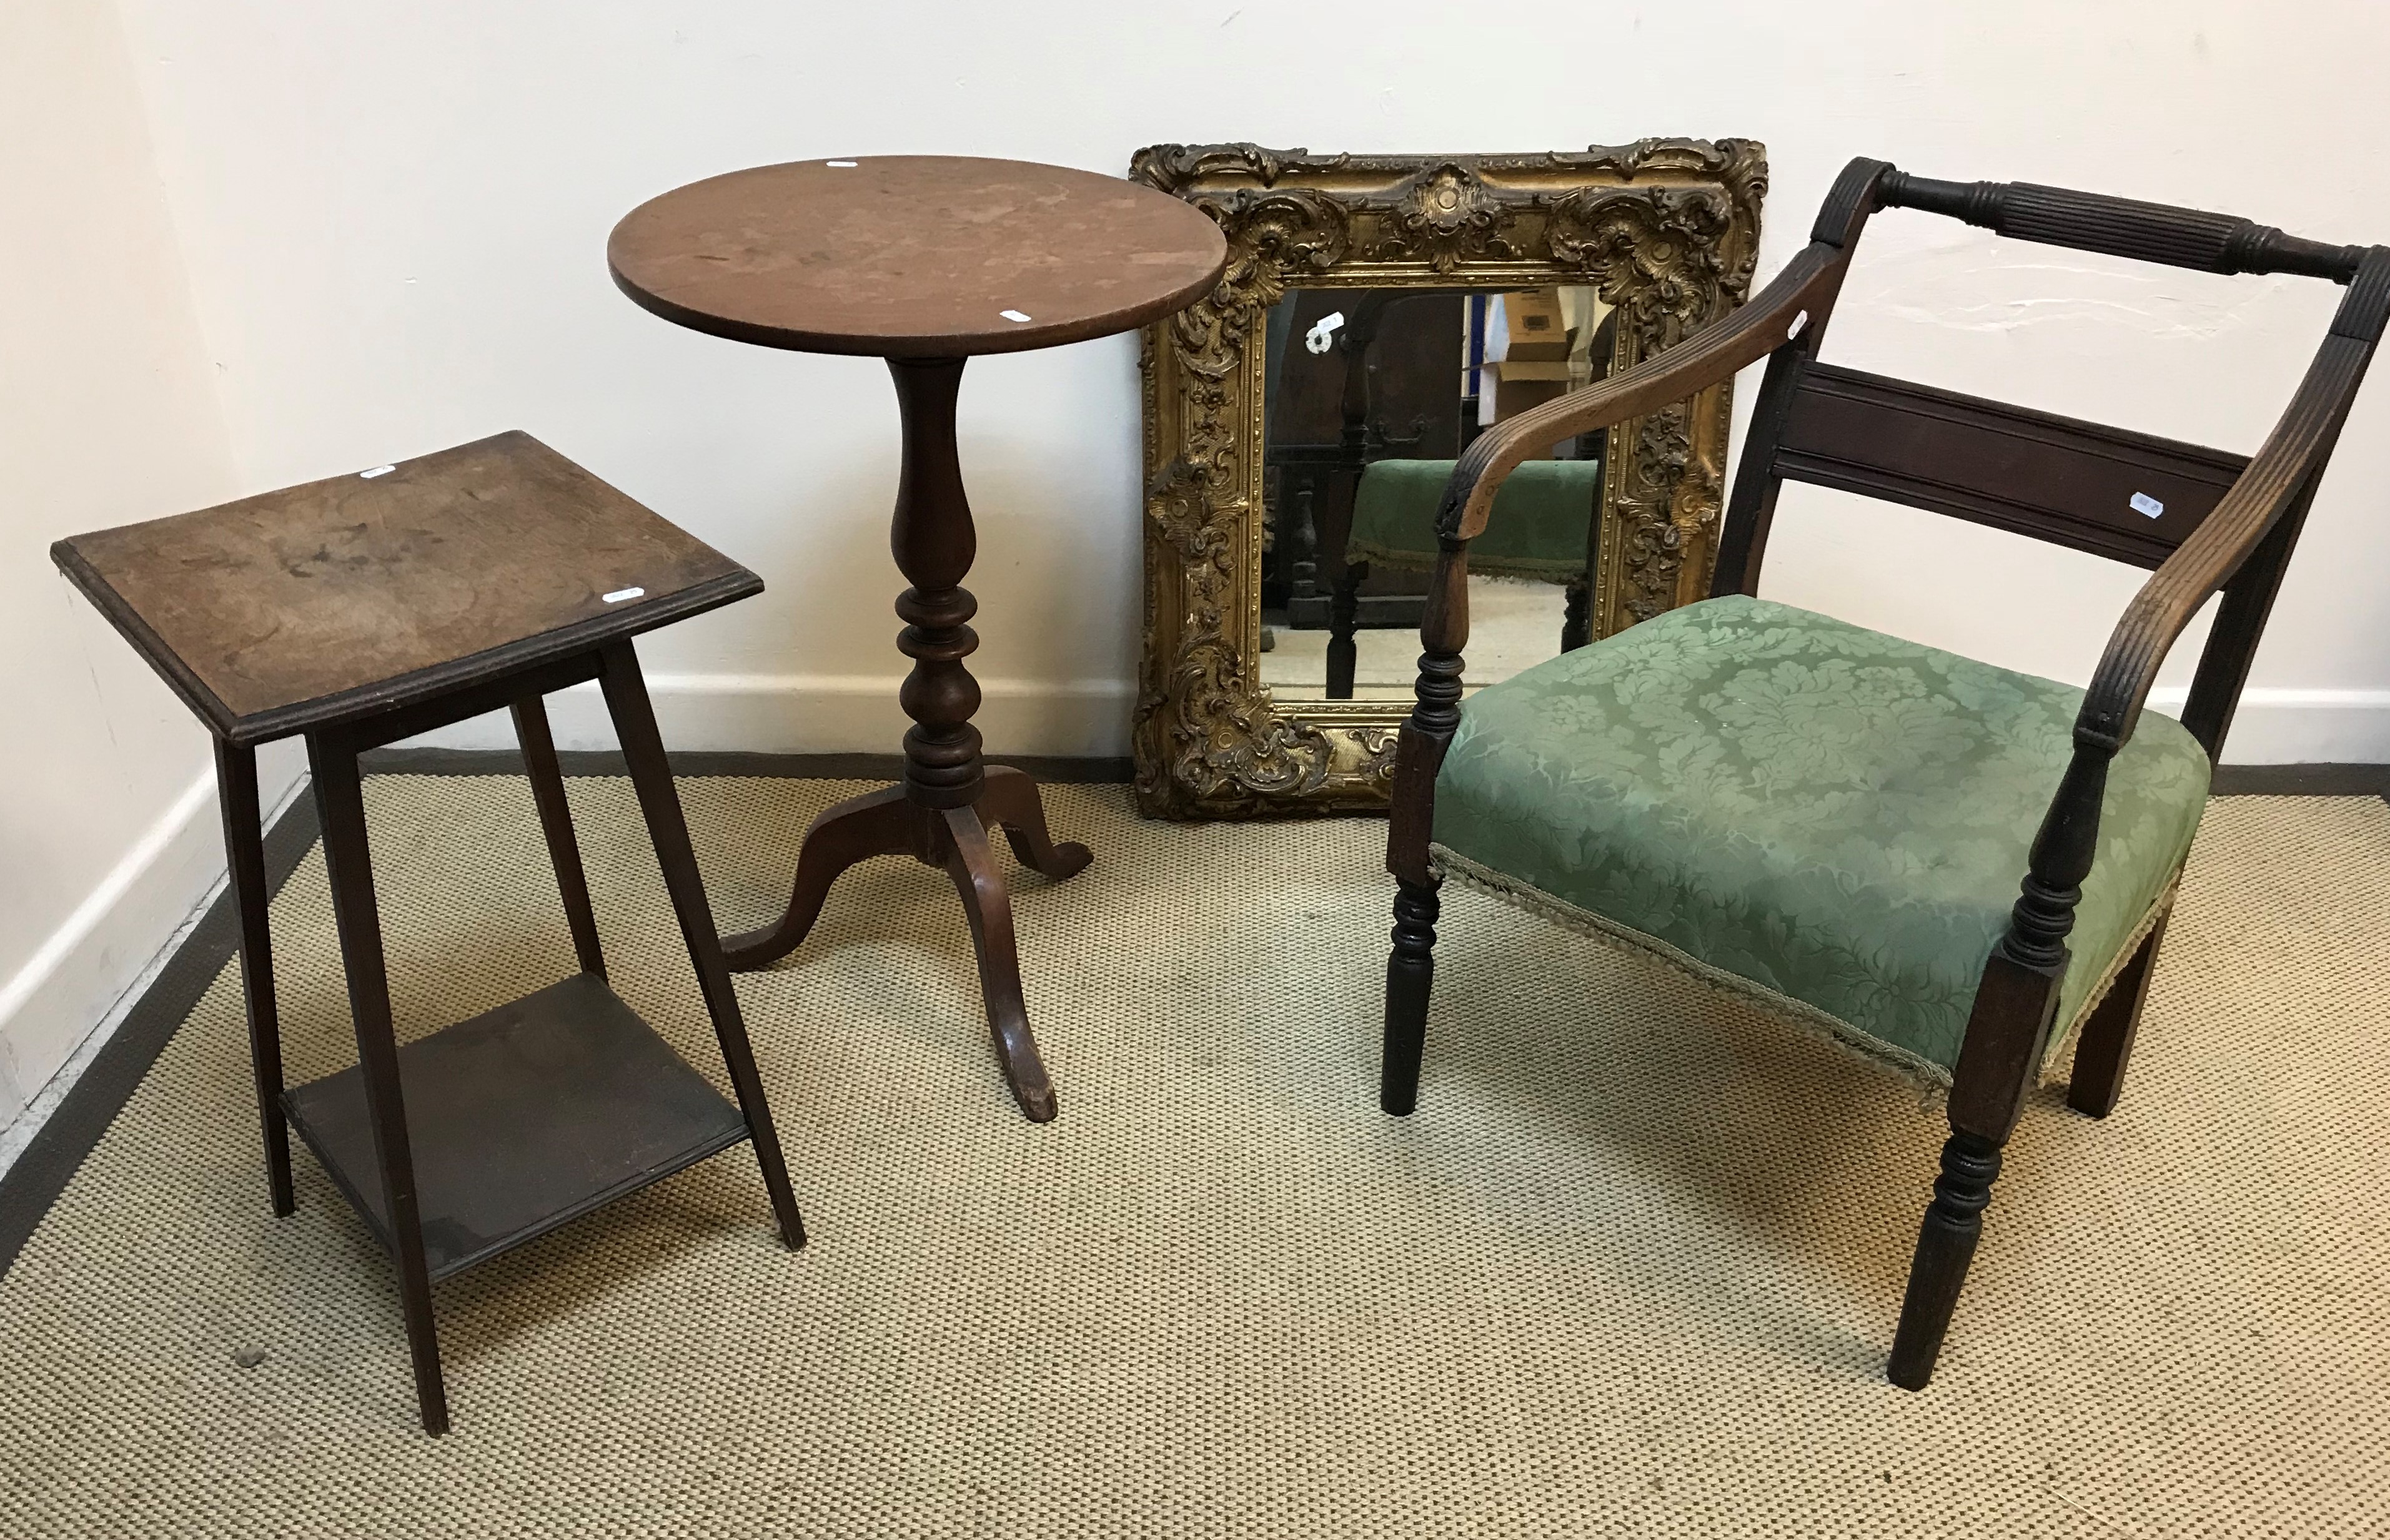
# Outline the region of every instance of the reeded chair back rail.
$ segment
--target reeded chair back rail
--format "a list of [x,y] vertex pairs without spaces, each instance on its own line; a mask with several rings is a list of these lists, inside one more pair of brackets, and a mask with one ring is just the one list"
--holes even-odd
[[[1980,1232],[1982,1213],[2051,1027],[2081,884],[2091,868],[2109,763],[2130,738],[2159,667],[2190,619],[2219,588],[2224,595],[2181,720],[2213,761],[2219,754],[2275,596],[2319,479],[2390,314],[2390,247],[2329,246],[2231,216],[2026,184],[1940,182],[1857,158],[1833,184],[1806,246],[1757,297],[1663,355],[1487,430],[1463,454],[1438,508],[1439,558],[1425,610],[1416,707],[1402,729],[1389,831],[1388,868],[1397,879],[1381,1105],[1399,1115],[1414,1105],[1439,901],[1429,853],[1436,775],[1460,718],[1468,543],[1484,530],[1502,479],[1541,447],[1678,402],[1764,358],[1769,360],[1721,530],[1712,595],[1755,594],[1780,485],[1788,479],[1854,491],[2154,569],[2113,633],[2074,725],[2074,753],[2033,844],[2009,928],[1985,967],[1953,1076],[1942,1170],[1923,1224],[1888,1374],[1908,1389],[1927,1383]],[[2237,456],[1820,364],[1816,356],[1868,217],[1886,206],[1938,213],[2023,239],[2217,273],[2289,274],[2328,278],[2348,289],[2291,404],[2254,456]],[[2069,1100],[2077,1110],[2104,1116],[2115,1100],[2162,924],[2122,968],[2106,1001],[2084,1024]]]

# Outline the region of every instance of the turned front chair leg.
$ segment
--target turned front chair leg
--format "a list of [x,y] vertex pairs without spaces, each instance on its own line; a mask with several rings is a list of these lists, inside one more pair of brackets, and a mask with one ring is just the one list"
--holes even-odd
[[1887,1374],[1893,1383],[1909,1391],[1921,1390],[1930,1381],[1981,1235],[1983,1216],[2001,1164],[2002,1143],[1955,1129],[1942,1149],[1940,1173],[1921,1228]]
[[1949,1127],[1931,1200],[1922,1220],[1886,1377],[1902,1388],[1921,1391],[1931,1380],[1975,1251],[2006,1142],[2015,1128],[2046,1042],[2066,960],[2062,947],[2054,963],[2024,964],[2006,955],[2007,942],[1986,962],[1953,1078],[1948,1109]]
[[377,1166],[383,1187],[383,1212],[396,1267],[422,1425],[430,1434],[445,1433],[449,1421],[420,1224],[418,1198],[404,1102],[355,749],[351,743],[310,733],[307,745],[335,918],[346,975]]
[[269,918],[270,890],[264,866],[260,802],[254,749],[215,739],[214,750],[220,808],[231,890],[238,923],[242,987],[272,1206],[276,1217],[295,1213],[287,1120],[280,1101],[284,1086],[277,1010],[274,986]]
[[1401,879],[1394,906],[1393,947],[1388,960],[1381,1066],[1381,1107],[1388,1114],[1406,1116],[1414,1110],[1423,1052],[1424,1032],[1433,977],[1434,925],[1440,915],[1439,877],[1423,883]]
[[2076,751],[2029,851],[2029,863],[2007,930],[1984,963],[1952,1076],[1948,1113],[1951,1131],[1921,1230],[1887,1375],[1898,1387],[1921,1391],[1931,1379],[1975,1251],[2005,1146],[2039,1070],[2071,959],[2067,945],[2083,881],[2091,870],[2108,766],[2115,745],[2078,728]]

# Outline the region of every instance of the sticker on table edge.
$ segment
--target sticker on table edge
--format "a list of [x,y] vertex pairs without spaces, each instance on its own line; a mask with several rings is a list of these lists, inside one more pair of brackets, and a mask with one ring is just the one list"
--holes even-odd
[[602,602],[612,604],[624,601],[645,596],[646,591],[643,586],[636,585],[606,593],[601,596]]

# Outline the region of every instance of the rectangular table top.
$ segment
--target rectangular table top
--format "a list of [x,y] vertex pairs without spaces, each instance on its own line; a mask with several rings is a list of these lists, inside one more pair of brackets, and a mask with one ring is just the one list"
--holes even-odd
[[73,536],[53,545],[52,557],[219,736],[246,744],[372,714],[700,612],[762,590],[761,579],[523,432],[512,431],[430,455],[165,519]]

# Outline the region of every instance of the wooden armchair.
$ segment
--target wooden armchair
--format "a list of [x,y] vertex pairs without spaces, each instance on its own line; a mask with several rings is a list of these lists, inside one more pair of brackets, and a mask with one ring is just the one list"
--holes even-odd
[[[1976,1245],[1994,1179],[2030,1084],[2075,1041],[2069,1105],[2103,1117],[2116,1101],[2150,974],[2217,754],[2305,515],[2390,311],[2390,247],[2332,247],[2225,216],[2025,184],[1935,182],[1862,158],[1841,173],[1805,248],[1753,302],[1659,357],[1489,430],[1465,452],[1443,494],[1415,709],[1401,731],[1387,861],[1398,882],[1387,988],[1381,1105],[1399,1116],[1415,1106],[1442,879],[1454,872],[1752,996],[1947,1091],[1949,1135],[1922,1225],[1887,1374],[1912,1391],[1928,1383]],[[2220,273],[2290,273],[2333,279],[2349,289],[2292,404],[2252,459],[1829,366],[1815,356],[1867,218],[1883,206],[1939,212],[2014,237]],[[1712,597],[1486,687],[1461,706],[1469,544],[1484,530],[1504,477],[1536,448],[1680,401],[1766,355],[1770,359],[1723,525]],[[1778,486],[1787,478],[1855,491],[2155,569],[2117,627],[2087,692],[2031,678],[1755,597]],[[2141,711],[2158,667],[2189,620],[2217,589],[2224,594],[2180,722]]]

